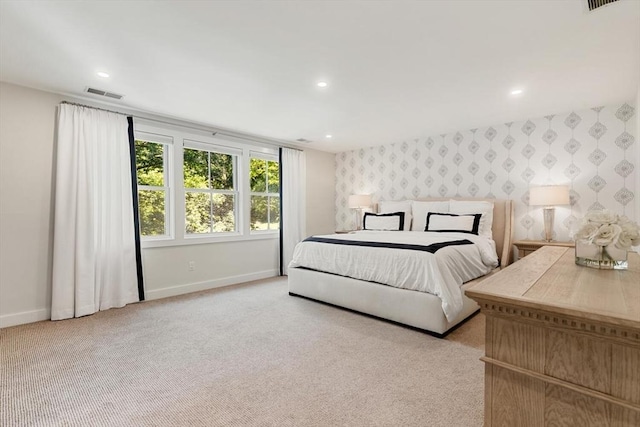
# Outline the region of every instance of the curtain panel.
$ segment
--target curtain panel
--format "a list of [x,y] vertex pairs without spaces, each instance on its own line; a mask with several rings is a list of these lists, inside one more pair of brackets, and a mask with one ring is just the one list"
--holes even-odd
[[134,225],[134,231],[136,258],[136,262],[137,284],[139,301],[145,301],[144,289],[143,270],[141,244],[141,229],[139,211],[137,178],[136,155],[136,151],[134,130],[133,117],[127,117],[130,160],[131,179],[132,199],[132,206]]
[[287,275],[288,265],[291,261],[296,244],[306,237],[306,212],[305,208],[306,194],[306,160],[304,151],[282,147],[280,151],[281,179],[281,218],[280,259],[280,275]]
[[77,317],[139,301],[133,198],[133,188],[129,138],[129,124],[125,115],[75,105],[63,104],[59,108],[56,174],[52,296],[51,319],[56,320]]

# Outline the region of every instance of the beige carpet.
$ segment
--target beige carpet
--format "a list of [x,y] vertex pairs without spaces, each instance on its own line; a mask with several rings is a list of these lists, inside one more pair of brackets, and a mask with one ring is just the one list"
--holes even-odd
[[480,361],[484,319],[477,315],[444,341],[410,329],[287,294],[286,281],[279,278],[114,309],[83,318],[56,322],[43,322],[0,330],[0,426],[26,425],[217,426],[482,426],[483,367]]

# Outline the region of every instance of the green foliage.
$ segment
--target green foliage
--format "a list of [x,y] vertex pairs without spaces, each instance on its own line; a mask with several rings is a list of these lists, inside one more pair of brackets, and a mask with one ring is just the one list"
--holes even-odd
[[183,151],[183,175],[185,188],[200,189],[205,189],[209,188],[209,181],[208,176],[209,172],[208,165],[209,158],[208,153],[209,152],[185,148]]
[[164,179],[163,174],[164,153],[165,145],[139,140],[135,140],[136,150],[136,166],[139,185],[163,186]]
[[279,182],[280,176],[279,163],[274,161],[268,161],[268,192],[273,194],[274,193],[279,193],[279,186],[280,186]]
[[213,226],[213,232],[231,232],[235,230],[234,199],[234,195],[216,193],[218,194],[212,194]]
[[250,162],[250,187],[252,193],[264,193],[264,195],[251,195],[251,207],[250,226],[251,230],[270,230],[279,229],[279,197],[277,196],[279,192],[279,163],[274,161],[269,161],[257,158],[252,158]]
[[186,232],[192,234],[218,232],[233,232],[235,228],[234,201],[234,195],[230,194],[226,194],[202,192],[189,192],[187,191],[185,195],[186,223]]
[[185,192],[186,226],[186,232],[191,234],[194,233],[211,233],[211,208],[210,199],[211,197],[209,193],[193,192]]
[[187,190],[185,199],[186,221],[186,233],[235,232],[234,198],[233,194],[226,194],[203,192],[189,192],[188,189],[234,190],[233,174],[234,166],[234,156],[191,149],[185,149],[183,162],[184,176],[184,185]]
[[[138,184],[143,185],[162,187],[164,185],[163,162],[165,145],[136,140],[136,164]],[[161,190],[140,190],[138,193],[138,200],[141,230],[142,236],[157,236],[166,234],[165,225],[165,192]]]
[[[236,203],[234,194],[213,193],[206,190],[234,190],[234,177],[235,157],[230,155],[185,148],[183,152],[183,178],[185,190],[185,198],[186,232],[193,234],[220,232],[232,232],[236,229],[234,208]],[[264,193],[264,196],[251,196],[251,230],[279,229],[279,166],[278,162],[255,159],[250,160],[250,186],[252,192]],[[136,165],[139,185],[160,187],[164,187],[164,162],[166,145],[136,139]],[[139,207],[142,236],[167,235],[165,223],[165,190],[139,189]]]
[[252,158],[250,162],[250,184],[251,192],[279,193],[279,163],[274,161],[269,161],[262,159]]
[[269,229],[274,230],[279,229],[280,221],[280,196],[274,197],[269,196]]
[[139,213],[140,217],[141,233],[144,236],[160,236],[165,234],[165,196],[164,191],[146,190],[139,190],[138,195]]
[[212,189],[227,190],[232,190],[234,187],[233,175],[234,165],[234,157],[230,155],[217,153],[210,153],[210,164],[211,168],[210,172],[211,186]]

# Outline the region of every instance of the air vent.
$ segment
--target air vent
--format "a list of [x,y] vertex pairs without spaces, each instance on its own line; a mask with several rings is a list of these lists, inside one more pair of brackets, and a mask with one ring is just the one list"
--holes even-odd
[[619,1],[617,0],[587,0],[589,11],[592,11],[596,9],[607,5],[614,2]]
[[119,100],[123,98],[123,95],[113,93],[102,90],[89,87],[87,87],[85,92],[101,96],[109,97],[110,98]]
[[309,143],[313,142],[304,138],[299,138],[295,140],[298,142],[305,143]]

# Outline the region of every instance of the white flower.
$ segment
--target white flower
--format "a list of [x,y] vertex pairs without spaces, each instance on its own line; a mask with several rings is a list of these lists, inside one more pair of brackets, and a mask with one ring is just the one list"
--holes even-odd
[[575,235],[575,240],[591,243],[594,238],[597,234],[601,225],[593,223],[586,223],[581,227]]
[[623,233],[620,233],[615,242],[615,246],[620,249],[628,249],[632,246],[633,242],[633,240],[629,238],[629,236]]
[[625,216],[620,216],[608,210],[602,210],[598,211],[589,211],[581,221],[574,233],[574,240],[590,244],[594,244],[600,246],[606,246],[614,243],[617,248],[628,250],[631,246],[640,245],[640,229],[637,224],[633,223]]
[[586,214],[584,219],[590,222],[601,224],[613,224],[617,223],[619,219],[618,215],[608,210],[594,210],[590,211]]
[[601,226],[598,230],[596,235],[593,240],[593,243],[600,246],[606,246],[612,243],[617,240],[621,233],[622,229],[619,225],[615,224],[606,224]]
[[625,217],[621,217],[619,224],[621,228],[621,232],[616,241],[616,247],[623,249],[628,249],[632,246],[638,245],[640,242],[640,230],[636,224],[630,221]]

